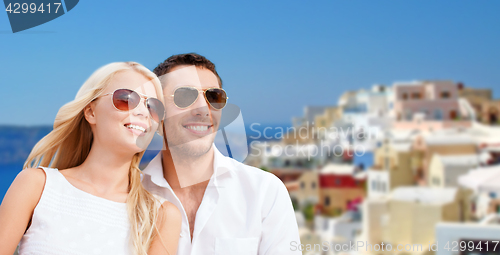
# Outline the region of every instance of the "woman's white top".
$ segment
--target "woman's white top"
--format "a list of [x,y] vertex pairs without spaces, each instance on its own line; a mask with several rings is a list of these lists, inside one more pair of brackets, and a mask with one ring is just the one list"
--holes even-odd
[[19,255],[38,254],[62,254],[66,255],[77,254],[133,254],[130,242],[130,224],[128,216],[126,203],[116,202],[90,194],[75,187],[60,173],[58,169],[41,167],[46,172],[46,180],[44,189],[40,199],[34,210],[31,225],[20,241]]

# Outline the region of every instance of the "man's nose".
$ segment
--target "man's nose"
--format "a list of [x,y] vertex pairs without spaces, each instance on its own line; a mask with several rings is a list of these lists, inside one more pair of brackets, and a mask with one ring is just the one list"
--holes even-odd
[[210,107],[207,102],[204,96],[204,94],[203,92],[199,92],[199,95],[197,99],[194,104],[190,107],[191,109],[191,114],[195,116],[203,116],[201,117],[209,116],[210,112]]

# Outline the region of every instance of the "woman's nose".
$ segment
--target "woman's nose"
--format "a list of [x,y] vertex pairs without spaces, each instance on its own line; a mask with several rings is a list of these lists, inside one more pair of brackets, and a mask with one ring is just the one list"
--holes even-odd
[[140,101],[139,104],[132,112],[134,116],[143,116],[149,118],[149,113],[147,105],[147,101],[145,99],[141,99],[141,103]]

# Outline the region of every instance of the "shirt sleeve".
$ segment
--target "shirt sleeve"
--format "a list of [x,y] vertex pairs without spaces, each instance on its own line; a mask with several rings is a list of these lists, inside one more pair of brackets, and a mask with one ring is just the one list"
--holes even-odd
[[259,255],[280,255],[284,254],[289,255],[300,255],[303,253],[297,249],[300,241],[297,222],[289,194],[284,184],[276,176],[272,175],[268,184],[268,188],[264,195],[264,202],[262,210],[262,233],[259,248]]

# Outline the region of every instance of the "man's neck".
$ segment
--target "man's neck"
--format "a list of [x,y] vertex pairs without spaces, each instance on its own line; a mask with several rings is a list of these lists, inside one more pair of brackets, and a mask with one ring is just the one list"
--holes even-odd
[[201,156],[195,157],[191,157],[188,155],[183,155],[174,152],[168,149],[162,151],[162,157],[163,173],[166,180],[173,189],[181,189],[196,186],[196,184],[208,183],[214,172],[214,150],[212,146],[208,152]]

